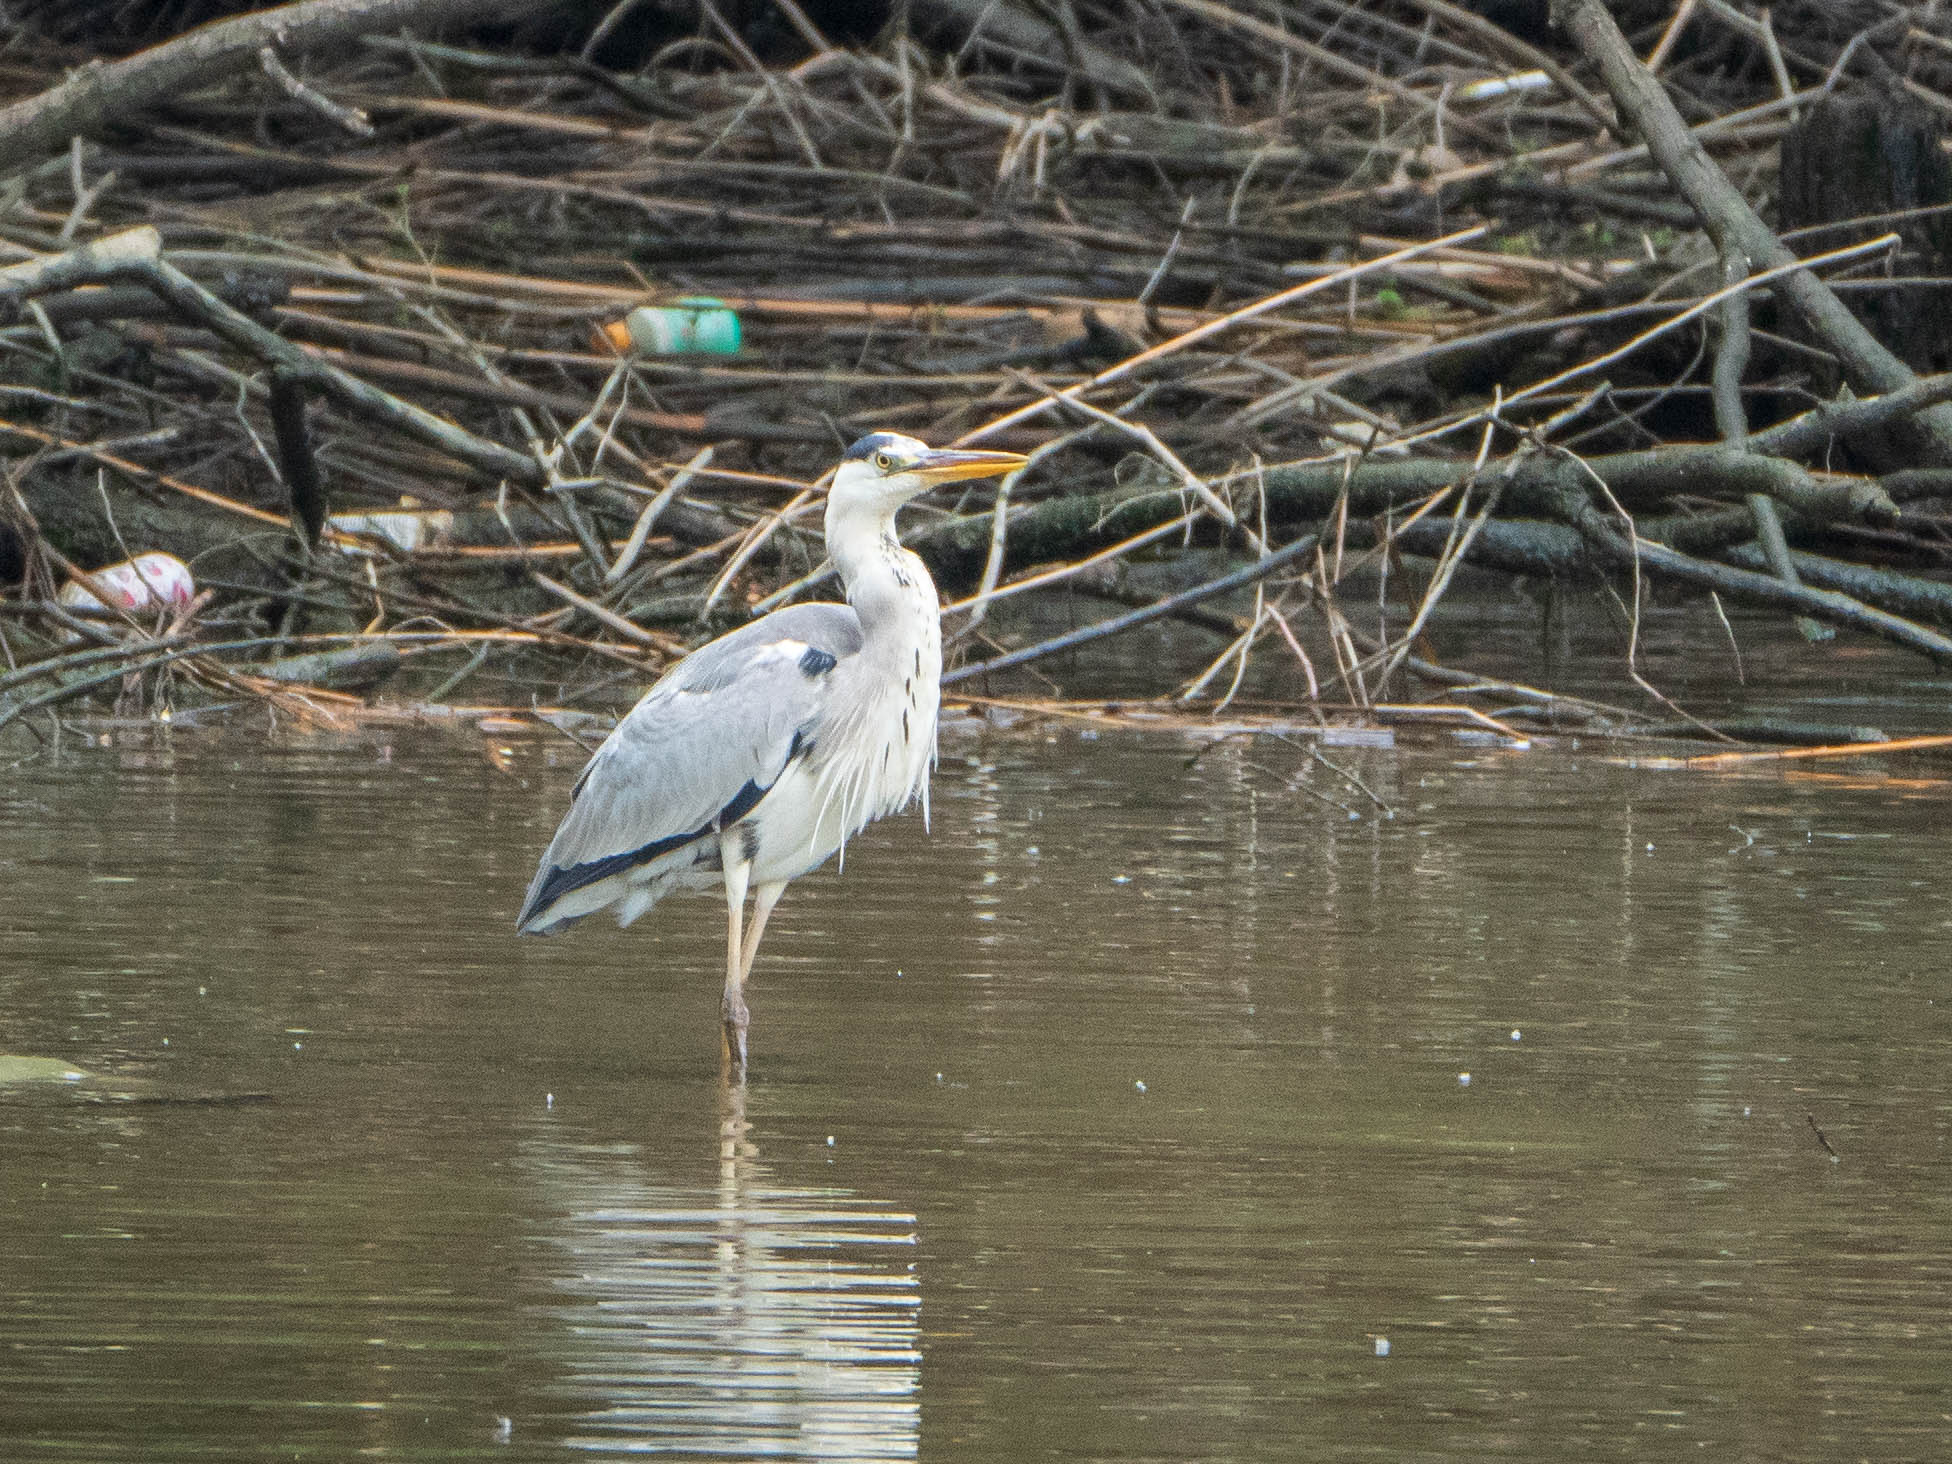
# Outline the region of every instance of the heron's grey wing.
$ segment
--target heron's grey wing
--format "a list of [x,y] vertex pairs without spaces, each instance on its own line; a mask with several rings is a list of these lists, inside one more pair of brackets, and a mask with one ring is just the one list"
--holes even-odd
[[724,635],[693,652],[669,672],[660,685],[678,678],[692,689],[708,689],[742,670],[746,659],[757,647],[781,641],[794,641],[838,659],[854,654],[862,645],[862,630],[853,607],[843,604],[818,602],[785,607]]
[[735,822],[756,807],[790,762],[810,746],[835,665],[862,644],[858,620],[847,606],[808,605],[777,612],[708,644],[672,668],[620,723],[579,776],[571,806],[541,862],[517,921],[519,930],[548,928],[551,908],[570,893],[643,866]]

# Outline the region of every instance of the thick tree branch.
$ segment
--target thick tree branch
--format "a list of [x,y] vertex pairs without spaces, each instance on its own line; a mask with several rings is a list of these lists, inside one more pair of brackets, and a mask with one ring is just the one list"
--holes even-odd
[[1581,492],[1567,491],[1562,500],[1562,514],[1600,556],[1620,567],[1637,567],[1641,573],[1680,581],[1741,601],[1779,608],[1823,622],[1874,635],[1945,662],[1952,662],[1952,638],[1835,591],[1815,589],[1761,573],[1699,559],[1621,529],[1618,519],[1603,511]]
[[1912,384],[1891,393],[1854,400],[1845,399],[1827,402],[1799,416],[1757,433],[1749,441],[1755,452],[1787,457],[1801,457],[1821,452],[1831,440],[1886,428],[1930,406],[1952,400],[1952,372],[1917,378]]
[[525,0],[305,0],[201,26],[175,39],[113,63],[92,61],[49,90],[0,110],[0,153],[11,167],[27,166],[65,147],[74,134],[93,134],[108,124],[131,119],[161,101],[259,65],[259,51],[269,45],[300,52],[355,43],[361,36],[411,26],[430,29],[460,21],[483,22],[534,7]]
[[[1844,520],[1886,526],[1899,516],[1894,499],[1879,479],[1817,476],[1795,463],[1711,446],[1596,456],[1585,463],[1621,502],[1636,512],[1666,505],[1679,495],[1725,499],[1738,508],[1642,526],[1663,539],[1670,528],[1697,553],[1753,536],[1753,518],[1743,500],[1756,492],[1769,495],[1802,524]],[[1269,520],[1283,524],[1315,521],[1333,511],[1345,493],[1350,519],[1399,512],[1466,477],[1468,464],[1446,460],[1373,458],[1349,468],[1340,461],[1274,466],[1255,475],[1266,493]],[[1047,499],[1013,515],[1009,523],[1005,572],[1101,549],[1166,522],[1183,511],[1180,494],[1169,486]],[[992,527],[988,516],[977,516],[916,539],[911,545],[944,583],[973,583],[989,553]],[[1585,469],[1564,458],[1538,453],[1517,468],[1506,488],[1505,506],[1557,516],[1562,493],[1583,483]],[[1948,485],[1930,474],[1905,486],[1910,497],[1947,493]]]
[[121,280],[140,282],[187,320],[205,326],[227,342],[286,371],[291,381],[318,390],[350,413],[379,422],[492,475],[532,486],[546,482],[547,472],[537,459],[477,436],[436,415],[363,382],[255,322],[201,286],[162,256],[160,236],[146,225],[52,257],[32,260],[0,271],[0,303],[74,285]]
[[[1658,80],[1639,62],[1602,0],[1552,0],[1552,18],[1596,68],[1624,120],[1640,133],[1655,161],[1693,207],[1723,254],[1740,253],[1754,269],[1779,268],[1796,259],[1720,170],[1680,116]],[[1896,392],[1914,383],[1914,373],[1887,349],[1815,275],[1803,269],[1784,276],[1776,288],[1809,329],[1837,355],[1850,384],[1862,394]],[[1917,414],[1936,459],[1952,463],[1952,407],[1934,406]]]

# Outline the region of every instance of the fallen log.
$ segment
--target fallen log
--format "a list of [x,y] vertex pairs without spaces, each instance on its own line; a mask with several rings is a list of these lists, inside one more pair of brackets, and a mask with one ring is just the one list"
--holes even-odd
[[403,662],[400,649],[393,641],[381,639],[340,648],[302,653],[246,668],[250,674],[282,683],[309,685],[338,690],[364,690],[380,684],[398,671]]
[[[1508,504],[1557,515],[1565,493],[1581,491],[1596,477],[1626,506],[1662,504],[1681,494],[1739,502],[1758,490],[1780,500],[1805,528],[1835,521],[1889,524],[1900,512],[1883,480],[1840,476],[1818,477],[1795,463],[1715,447],[1602,455],[1582,461],[1564,455],[1538,454],[1483,470],[1480,484],[1503,472]],[[1353,519],[1399,513],[1467,479],[1471,465],[1456,460],[1371,457],[1354,464],[1341,460],[1275,466],[1230,480],[1237,491],[1251,482],[1264,487],[1269,522],[1282,525],[1312,523],[1341,510]],[[1175,488],[1148,484],[1095,495],[1064,495],[1025,507],[1009,518],[1005,571],[1093,552],[1168,521],[1185,510]],[[910,544],[951,587],[973,582],[990,552],[991,524],[978,515],[920,537]],[[1575,541],[1526,529],[1504,534],[1504,520],[1486,525],[1484,556],[1538,564],[1537,573],[1571,573],[1581,555],[1567,549]],[[1710,515],[1679,516],[1642,527],[1655,539],[1675,535],[1693,548],[1717,547],[1753,536],[1752,518],[1745,506],[1730,510],[1747,529],[1734,533],[1737,520]],[[1952,487],[1945,479],[1903,478],[1904,492],[1915,497]]]

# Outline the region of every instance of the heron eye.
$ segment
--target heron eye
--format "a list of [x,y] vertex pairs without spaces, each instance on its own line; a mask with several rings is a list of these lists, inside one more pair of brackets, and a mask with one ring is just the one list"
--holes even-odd
[[880,451],[873,456],[873,464],[877,470],[885,473],[891,471],[895,465],[891,454],[885,451]]

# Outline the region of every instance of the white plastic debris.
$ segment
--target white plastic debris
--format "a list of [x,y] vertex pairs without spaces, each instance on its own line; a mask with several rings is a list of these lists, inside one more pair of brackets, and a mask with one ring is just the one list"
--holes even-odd
[[[331,515],[326,522],[327,528],[345,536],[378,538],[404,554],[444,541],[453,532],[454,516],[451,511],[402,509],[363,513]],[[340,547],[344,553],[355,554],[361,552],[358,546],[341,542]]]
[[1451,94],[1452,99],[1459,101],[1474,101],[1515,94],[1549,90],[1553,84],[1550,77],[1543,71],[1533,70],[1501,77],[1476,81],[1454,89]]

